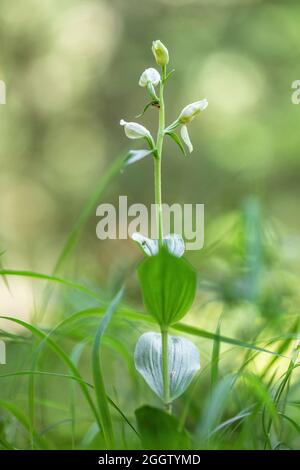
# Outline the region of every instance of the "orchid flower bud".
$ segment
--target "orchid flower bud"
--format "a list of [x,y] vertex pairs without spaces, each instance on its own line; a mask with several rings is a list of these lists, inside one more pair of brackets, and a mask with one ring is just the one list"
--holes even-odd
[[186,124],[192,121],[196,115],[197,116],[201,111],[204,111],[208,105],[208,101],[207,99],[203,99],[203,100],[196,102],[190,104],[183,108],[178,118],[178,121],[182,124]]
[[163,67],[167,65],[169,61],[169,55],[168,50],[160,40],[157,40],[152,42],[152,51],[155,58],[157,64]]
[[153,86],[157,86],[159,83],[161,78],[159,72],[154,68],[147,68],[141,75],[139,81],[139,85],[142,87],[147,87],[148,83],[152,84]]
[[151,135],[148,129],[147,129],[143,126],[137,123],[133,122],[126,122],[123,118],[120,122],[120,126],[124,126],[125,135],[130,139],[151,138]]

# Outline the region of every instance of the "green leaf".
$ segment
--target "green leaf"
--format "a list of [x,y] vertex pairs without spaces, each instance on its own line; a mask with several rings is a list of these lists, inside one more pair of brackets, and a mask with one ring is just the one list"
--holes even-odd
[[[124,166],[124,162],[128,156],[128,152],[121,154],[118,158],[113,161],[105,173],[101,174],[99,182],[96,185],[96,189],[94,189],[78,216],[76,217],[76,221],[72,229],[68,235],[56,262],[52,272],[54,276],[58,275],[63,269],[67,260],[78,244],[84,228],[99,202],[105,191],[111,182],[120,172]],[[53,286],[47,285],[44,293],[41,311],[45,315],[49,301],[53,293]]]
[[163,81],[164,85],[170,77],[174,74],[175,70],[176,69],[172,69],[166,76],[164,80]]
[[[50,338],[51,331],[48,335],[41,330],[23,321],[13,317],[1,316],[0,315],[0,319],[6,320],[22,326],[39,338],[42,338],[43,340],[57,355],[68,367],[72,373],[77,379],[78,384],[83,394],[93,413],[95,418],[98,425],[99,430],[103,429],[102,428],[101,419],[98,413],[98,411],[89,393],[88,387],[91,384],[87,384],[82,378],[77,368],[73,362],[58,344]],[[136,431],[125,415],[116,404],[110,397],[108,397],[109,403],[122,417],[135,433]]]
[[197,336],[208,339],[215,340],[250,350],[267,353],[276,356],[283,357],[287,357],[278,353],[258,346],[254,343],[252,344],[238,339],[225,336],[221,335],[217,335],[213,333],[203,329],[197,328],[193,326],[182,323],[179,323],[175,325],[174,324],[173,329],[193,336]]
[[289,422],[296,430],[299,436],[300,434],[300,425],[290,417],[283,413],[279,413],[280,417],[281,416]]
[[235,383],[235,376],[228,375],[221,379],[215,386],[212,391],[208,396],[204,404],[201,418],[196,429],[196,434],[201,443],[205,441],[209,437],[213,431],[220,423],[231,395],[232,389]]
[[21,376],[35,375],[52,377],[59,378],[64,378],[72,380],[85,385],[92,388],[94,386],[91,384],[81,379],[74,375],[70,375],[61,373],[42,371],[30,370],[24,370],[20,371],[12,372],[4,374],[0,374],[0,378],[12,377]]
[[216,332],[216,336],[213,343],[212,359],[211,366],[211,387],[213,388],[217,382],[218,380],[218,374],[220,354],[220,323],[219,321]]
[[160,107],[159,106],[159,102],[157,100],[153,100],[149,102],[148,102],[141,113],[136,116],[135,117],[135,118],[139,118],[143,116],[150,106]]
[[184,146],[179,136],[174,132],[166,132],[166,134],[170,136],[176,144],[177,144],[184,156],[188,156],[188,154],[187,154]]
[[[256,343],[249,343],[238,339],[216,334],[212,332],[182,323],[177,323],[172,325],[172,329],[193,336],[217,341],[247,350],[265,353],[275,357],[288,358],[278,352],[258,346]],[[76,312],[63,320],[54,328],[53,332],[76,321],[88,319],[94,316],[103,316],[104,313],[103,308],[91,308]],[[155,323],[155,319],[151,316],[133,310],[126,306],[124,306],[118,310],[116,317],[125,319],[134,322],[146,323],[152,325]],[[270,343],[270,340],[265,340],[266,343]],[[271,343],[275,341],[272,339]]]
[[123,289],[121,289],[112,301],[107,310],[104,316],[101,320],[94,340],[92,351],[92,365],[94,382],[100,417],[105,441],[109,448],[114,448],[114,437],[111,417],[109,407],[109,402],[106,393],[99,354],[101,345],[101,341],[108,324],[110,321],[113,314],[116,310],[121,300],[123,293]]
[[22,326],[32,333],[35,336],[44,340],[45,342],[57,355],[68,367],[74,376],[80,379],[79,386],[86,400],[90,407],[99,426],[99,429],[101,429],[101,424],[96,407],[90,395],[89,391],[80,374],[77,368],[68,356],[61,347],[40,329],[24,321],[17,318],[12,317],[0,316],[0,318],[14,323],[18,325]]
[[156,408],[148,406],[144,406],[136,410],[136,415],[139,432],[140,432],[143,449],[158,450],[163,450],[167,449],[170,450],[183,449],[187,450],[191,448],[191,445],[189,437],[185,430],[179,430],[179,422],[176,417]]
[[73,228],[69,234],[61,252],[57,260],[52,274],[55,275],[62,269],[67,259],[75,248],[79,240],[84,227],[93,213],[96,207],[99,203],[99,201],[105,191],[111,182],[120,172],[128,155],[128,152],[120,155],[117,159],[115,159],[104,174],[101,174],[99,183],[96,186],[96,188],[90,196],[83,208],[81,212],[76,219],[76,222]]
[[161,249],[157,255],[148,258],[143,261],[138,268],[138,272],[144,304],[149,313],[157,320],[161,327],[166,327],[180,320],[187,312],[191,306],[195,296],[197,279],[195,271],[189,263],[183,258],[177,258],[170,254],[165,249]]
[[[23,410],[17,406],[11,401],[7,401],[0,399],[0,409],[3,409],[15,418],[15,420],[28,432],[26,433],[30,433],[30,424],[29,420]],[[41,437],[37,436],[37,440],[41,448],[45,448],[45,443],[43,439]]]
[[78,283],[59,277],[42,273],[29,271],[25,271],[5,269],[0,269],[0,275],[29,277],[42,280],[51,281],[82,292],[91,297],[96,298],[100,304],[102,301],[97,293],[82,285]]
[[16,420],[28,431],[30,427],[29,421],[25,413],[23,413],[22,409],[18,408],[14,403],[10,402],[0,399],[0,408],[4,409],[12,415],[13,415]]
[[[276,351],[278,354],[277,356],[273,356],[267,363],[261,375],[261,378],[264,378],[278,360],[278,359],[283,356],[281,355],[287,351],[291,344],[294,340],[294,335],[298,335],[297,334],[299,327],[299,319],[297,318],[296,320],[289,331],[290,335],[277,347]],[[281,339],[282,337],[278,338]]]
[[252,373],[244,372],[241,376],[247,384],[248,388],[251,392],[251,396],[255,396],[258,400],[268,411],[272,419],[276,420],[278,417],[275,400],[271,394],[271,392],[266,385],[262,382],[260,378]]

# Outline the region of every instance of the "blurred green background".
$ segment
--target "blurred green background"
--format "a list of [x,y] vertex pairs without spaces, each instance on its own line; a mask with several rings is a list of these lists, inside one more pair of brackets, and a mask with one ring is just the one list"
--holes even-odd
[[[204,279],[214,277],[223,282],[236,269],[244,270],[243,246],[233,251],[245,211],[254,228],[253,217],[262,218],[268,242],[272,244],[272,258],[281,258],[280,270],[288,265],[286,275],[270,272],[269,284],[274,282],[274,296],[298,273],[300,257],[298,204],[299,188],[299,107],[291,103],[291,84],[298,76],[300,6],[293,2],[155,0],[141,4],[137,1],[27,1],[21,5],[2,0],[0,19],[0,78],[6,81],[7,104],[0,107],[1,162],[0,245],[6,252],[2,259],[5,265],[45,272],[51,271],[69,232],[90,195],[99,185],[107,168],[121,153],[132,147],[119,125],[120,117],[133,121],[146,102],[145,92],[137,84],[141,71],[155,64],[150,49],[152,39],[159,38],[168,46],[175,74],[166,87],[167,122],[172,122],[185,104],[205,97],[209,99],[209,109],[189,127],[195,150],[190,159],[184,161],[173,142],[166,142],[163,165],[163,198],[166,203],[205,203],[205,250],[192,255]],[[126,269],[140,254],[131,241],[99,241],[95,233],[97,219],[95,215],[89,221],[69,268],[72,274],[98,282],[105,287],[120,269]],[[116,202],[119,194],[128,195],[129,202],[153,203],[152,163],[149,159],[133,166],[116,178],[99,202]],[[15,301],[3,292],[8,305],[24,313],[33,302],[29,282],[13,280],[18,291]],[[142,122],[154,131],[157,124],[157,110],[148,110]]]
[[[101,182],[106,170],[120,154],[133,146],[125,137],[118,121],[122,118],[131,121],[142,110],[146,100],[145,91],[138,86],[139,76],[145,68],[155,66],[151,51],[151,40],[160,38],[170,51],[170,67],[176,70],[166,89],[167,122],[171,123],[186,104],[207,97],[210,106],[189,128],[195,151],[189,159],[184,159],[172,141],[165,143],[163,163],[163,198],[166,203],[205,203],[205,248],[199,252],[188,252],[188,257],[199,270],[199,294],[189,318],[192,324],[214,331],[221,313],[226,334],[248,340],[255,336],[258,325],[267,329],[268,337],[291,327],[299,308],[300,232],[299,205],[300,139],[300,107],[291,103],[291,83],[299,77],[300,37],[300,5],[291,1],[221,0],[156,0],[141,2],[137,0],[26,0],[21,3],[1,0],[0,23],[0,79],[6,82],[8,104],[0,106],[0,218],[1,224],[0,239],[1,263],[7,267],[51,273],[67,237],[88,198]],[[97,219],[94,211],[83,231],[80,241],[64,270],[64,275],[98,288],[105,298],[124,271],[142,257],[132,241],[99,241],[95,232]],[[116,202],[120,194],[128,195],[129,203],[140,202],[149,205],[153,200],[152,163],[150,159],[133,165],[117,176],[98,202]],[[1,283],[1,313],[28,319],[39,309],[44,286],[34,281],[22,278],[10,278],[10,291]],[[127,300],[141,309],[141,299],[134,275],[129,281]],[[140,121],[154,132],[157,124],[156,109],[150,109]],[[65,300],[67,312],[88,305],[87,301],[75,297]],[[211,346],[208,341],[201,341],[203,364],[207,364]],[[47,324],[51,323],[64,311],[55,307],[48,311]],[[124,372],[124,404],[131,389]],[[241,356],[233,355],[226,368],[233,368]],[[128,340],[128,349],[132,352],[136,331]],[[120,326],[119,333],[122,341],[127,335]]]

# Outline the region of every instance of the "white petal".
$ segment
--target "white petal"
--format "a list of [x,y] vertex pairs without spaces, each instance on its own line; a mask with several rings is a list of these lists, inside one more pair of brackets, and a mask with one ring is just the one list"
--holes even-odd
[[143,149],[139,150],[131,150],[128,155],[127,159],[125,161],[125,165],[129,165],[134,163],[152,154],[154,152],[151,150],[146,149]]
[[191,122],[194,118],[196,116],[202,111],[204,111],[208,105],[208,101],[205,97],[205,99],[192,103],[183,108],[179,116],[179,121],[183,123],[187,123]]
[[200,104],[201,111],[203,111],[207,108],[208,104],[208,99],[206,98],[204,99],[199,102]]
[[164,237],[164,244],[167,248],[169,252],[170,253],[177,257],[182,257],[185,251],[185,246],[183,238],[180,235],[176,234],[170,234]]
[[[200,368],[200,355],[198,350],[192,342],[182,337],[176,336],[168,336],[168,362],[169,390],[170,400],[172,401],[180,396],[187,388],[190,384],[195,374]],[[138,341],[135,349],[134,356],[135,366],[137,370],[143,377],[151,389],[163,400],[162,356],[161,334],[153,332],[149,332],[142,335]]]
[[[169,234],[164,237],[163,242],[169,253],[179,258],[184,255],[185,247],[184,241],[180,235],[176,234]],[[159,245],[157,240],[150,239],[139,233],[134,232],[131,237],[134,241],[138,243],[147,256],[154,256],[158,253],[159,249]],[[129,163],[133,163],[143,157],[144,155],[140,157],[137,154],[137,158],[133,154],[133,160],[130,159]],[[143,150],[136,152],[147,152]],[[131,152],[134,153],[134,151]]]
[[157,86],[159,83],[161,78],[159,72],[154,68],[149,68],[145,70],[140,77],[139,81],[139,85],[142,87],[146,87],[148,82],[152,83],[154,85],[152,86]]
[[139,233],[135,232],[134,232],[131,237],[134,241],[138,243],[147,256],[153,256],[157,254],[159,248],[158,244],[158,240],[153,240],[146,237]]
[[145,128],[145,127],[138,123],[134,122],[127,122],[121,118],[120,122],[120,126],[124,126],[125,133],[128,138],[133,139],[138,139],[148,137],[151,135],[148,129]]
[[182,139],[187,146],[190,153],[193,151],[193,146],[190,139],[187,128],[188,127],[184,125],[181,127],[181,131],[180,131]]

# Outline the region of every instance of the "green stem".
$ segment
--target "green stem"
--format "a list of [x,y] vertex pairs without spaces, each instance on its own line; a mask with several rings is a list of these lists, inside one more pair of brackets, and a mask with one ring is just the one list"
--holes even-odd
[[162,245],[163,239],[163,229],[162,206],[161,179],[161,169],[162,151],[164,135],[165,125],[165,116],[164,93],[164,82],[166,74],[166,69],[167,68],[163,67],[162,74],[162,79],[160,84],[159,97],[159,102],[160,106],[159,111],[159,124],[157,136],[156,149],[156,155],[154,161],[154,170],[155,192],[156,216],[159,244]]
[[165,407],[168,412],[171,412],[170,394],[169,385],[169,381],[168,360],[168,331],[166,330],[161,330],[162,344],[162,365],[163,387],[163,395]]
[[[165,116],[164,93],[164,87],[166,76],[166,67],[162,67],[162,78],[159,91],[159,124],[156,145],[156,152],[154,160],[154,175],[155,193],[156,215],[159,245],[162,246],[163,242],[163,228],[162,205],[161,178],[161,172],[162,150],[165,131]],[[162,347],[162,361],[163,395],[165,407],[168,412],[171,412],[171,408],[169,386],[168,355],[168,329],[161,329]]]
[[154,161],[154,173],[155,189],[155,193],[156,215],[156,219],[158,234],[159,245],[162,246],[163,235],[162,212],[162,206],[161,183],[161,158],[156,157]]

